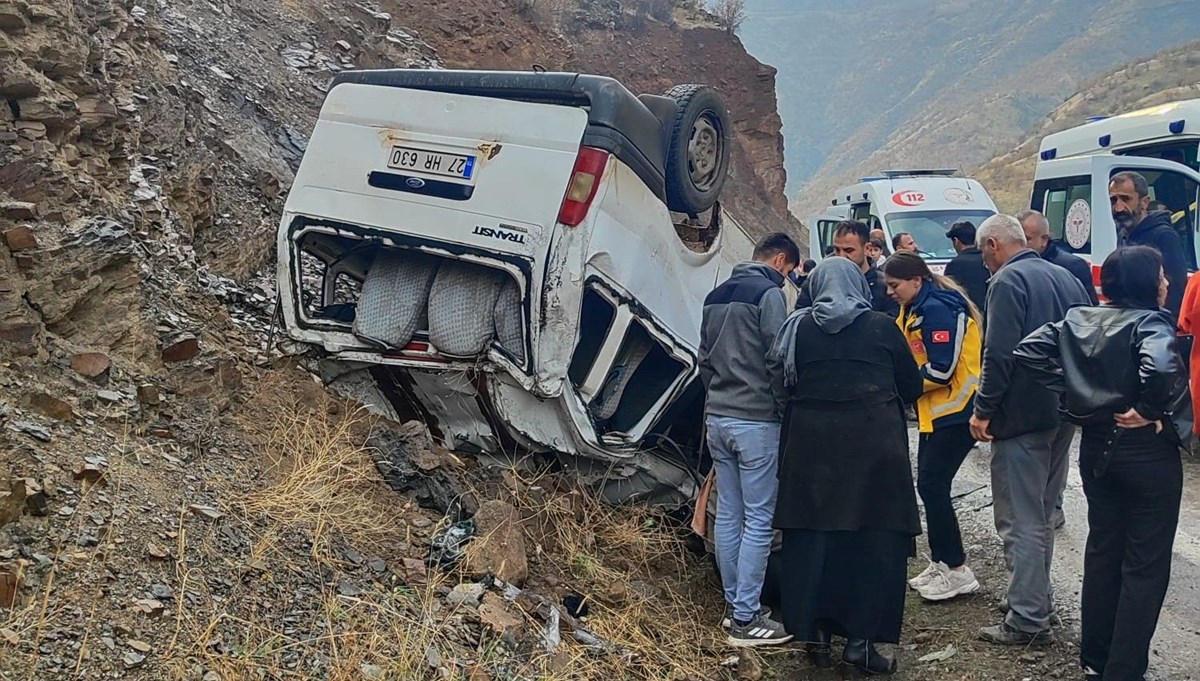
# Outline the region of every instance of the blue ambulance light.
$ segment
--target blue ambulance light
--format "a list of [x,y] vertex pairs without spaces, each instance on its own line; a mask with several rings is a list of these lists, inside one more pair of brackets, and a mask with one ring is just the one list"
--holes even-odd
[[1109,133],[1098,138],[1098,143],[1100,147],[1108,147],[1111,142],[1111,136]]
[[1184,118],[1180,120],[1174,121],[1169,124],[1169,129],[1172,134],[1181,134],[1184,130],[1186,122]]
[[1055,159],[1057,154],[1057,148],[1052,148],[1047,150],[1042,151],[1040,155],[1041,160],[1046,161]]
[[1111,116],[1105,115],[1097,115],[1093,116],[1086,117],[1086,123],[1092,123],[1108,119]]

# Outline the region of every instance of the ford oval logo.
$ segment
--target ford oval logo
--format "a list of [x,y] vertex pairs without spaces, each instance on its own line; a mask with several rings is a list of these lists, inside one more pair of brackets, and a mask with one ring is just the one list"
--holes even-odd
[[420,178],[411,177],[404,180],[407,186],[412,189],[423,189],[426,185],[426,181]]

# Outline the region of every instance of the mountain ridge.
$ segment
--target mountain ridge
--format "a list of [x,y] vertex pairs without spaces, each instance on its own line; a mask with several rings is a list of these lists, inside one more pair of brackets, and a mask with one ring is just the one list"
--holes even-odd
[[894,167],[953,166],[969,169],[992,158],[997,150],[1022,143],[1025,133],[1085,82],[1120,64],[1191,40],[1197,3],[1193,0],[1127,0],[990,3],[974,0],[935,3],[928,0],[850,1],[833,10],[815,0],[750,0],[742,37],[751,53],[780,69],[780,100],[793,210],[803,217],[824,204],[833,189],[858,177]]

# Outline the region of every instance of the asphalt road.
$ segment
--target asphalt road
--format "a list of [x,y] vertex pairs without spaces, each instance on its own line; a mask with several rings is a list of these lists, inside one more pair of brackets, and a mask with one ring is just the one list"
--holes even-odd
[[[1185,484],[1180,521],[1175,543],[1172,579],[1151,651],[1151,667],[1147,681],[1181,681],[1200,680],[1200,459],[1188,457],[1184,463]],[[1072,464],[1064,501],[1068,524],[1057,535],[1053,575],[1059,608],[1071,615],[1066,621],[1075,623],[1074,638],[1078,637],[1079,592],[1082,578],[1084,549],[1087,532],[1087,506],[1078,471],[1078,437],[1072,447]],[[958,477],[957,486],[964,491],[978,487],[960,500],[960,504],[977,507],[988,502],[990,496],[989,481],[990,447],[980,444],[969,456]],[[991,523],[991,513],[959,513],[961,522]],[[910,430],[912,452],[916,452],[916,433]]]

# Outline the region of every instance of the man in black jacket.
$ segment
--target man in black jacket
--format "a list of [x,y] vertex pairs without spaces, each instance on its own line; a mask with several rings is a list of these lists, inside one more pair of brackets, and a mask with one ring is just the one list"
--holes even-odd
[[[868,227],[862,222],[848,220],[838,223],[835,229],[833,246],[837,257],[849,259],[859,267],[867,281],[872,297],[872,307],[875,311],[884,312],[894,317],[899,315],[899,305],[887,295],[887,289],[884,275],[866,255],[866,246],[870,239]],[[806,286],[798,298],[795,309],[802,309],[814,305]]]
[[1060,422],[1057,395],[1037,381],[1028,369],[1017,366],[1013,353],[1019,341],[1046,323],[1060,322],[1069,308],[1090,303],[1087,291],[1067,270],[1045,261],[1028,248],[1019,220],[1009,215],[994,215],[983,222],[976,237],[986,267],[994,274],[989,282],[981,383],[975,401],[970,430],[977,440],[992,442],[992,487],[996,525],[1004,543],[1006,561],[1011,572],[1008,593],[1009,612],[1002,623],[980,630],[981,639],[1005,645],[1045,644],[1053,641],[1050,619],[1052,611],[1050,568],[1054,545],[1053,520],[1056,502],[1065,484],[1069,449],[1075,427]]
[[1038,253],[1042,259],[1065,268],[1076,277],[1089,293],[1092,305],[1098,305],[1098,300],[1090,264],[1081,258],[1062,249],[1058,242],[1051,240],[1049,222],[1043,214],[1035,210],[1027,210],[1017,215],[1027,240],[1028,247]]
[[946,235],[958,255],[947,264],[944,274],[952,278],[965,289],[970,299],[981,311],[985,311],[987,284],[990,274],[983,263],[982,254],[976,246],[976,226],[968,220],[954,223]]
[[1119,245],[1147,245],[1159,250],[1163,258],[1163,267],[1169,283],[1166,308],[1170,310],[1174,319],[1178,319],[1187,282],[1187,265],[1180,236],[1172,227],[1170,215],[1164,212],[1149,213],[1149,186],[1144,176],[1135,172],[1121,172],[1112,176],[1109,186],[1110,204],[1113,218],[1118,230]]

